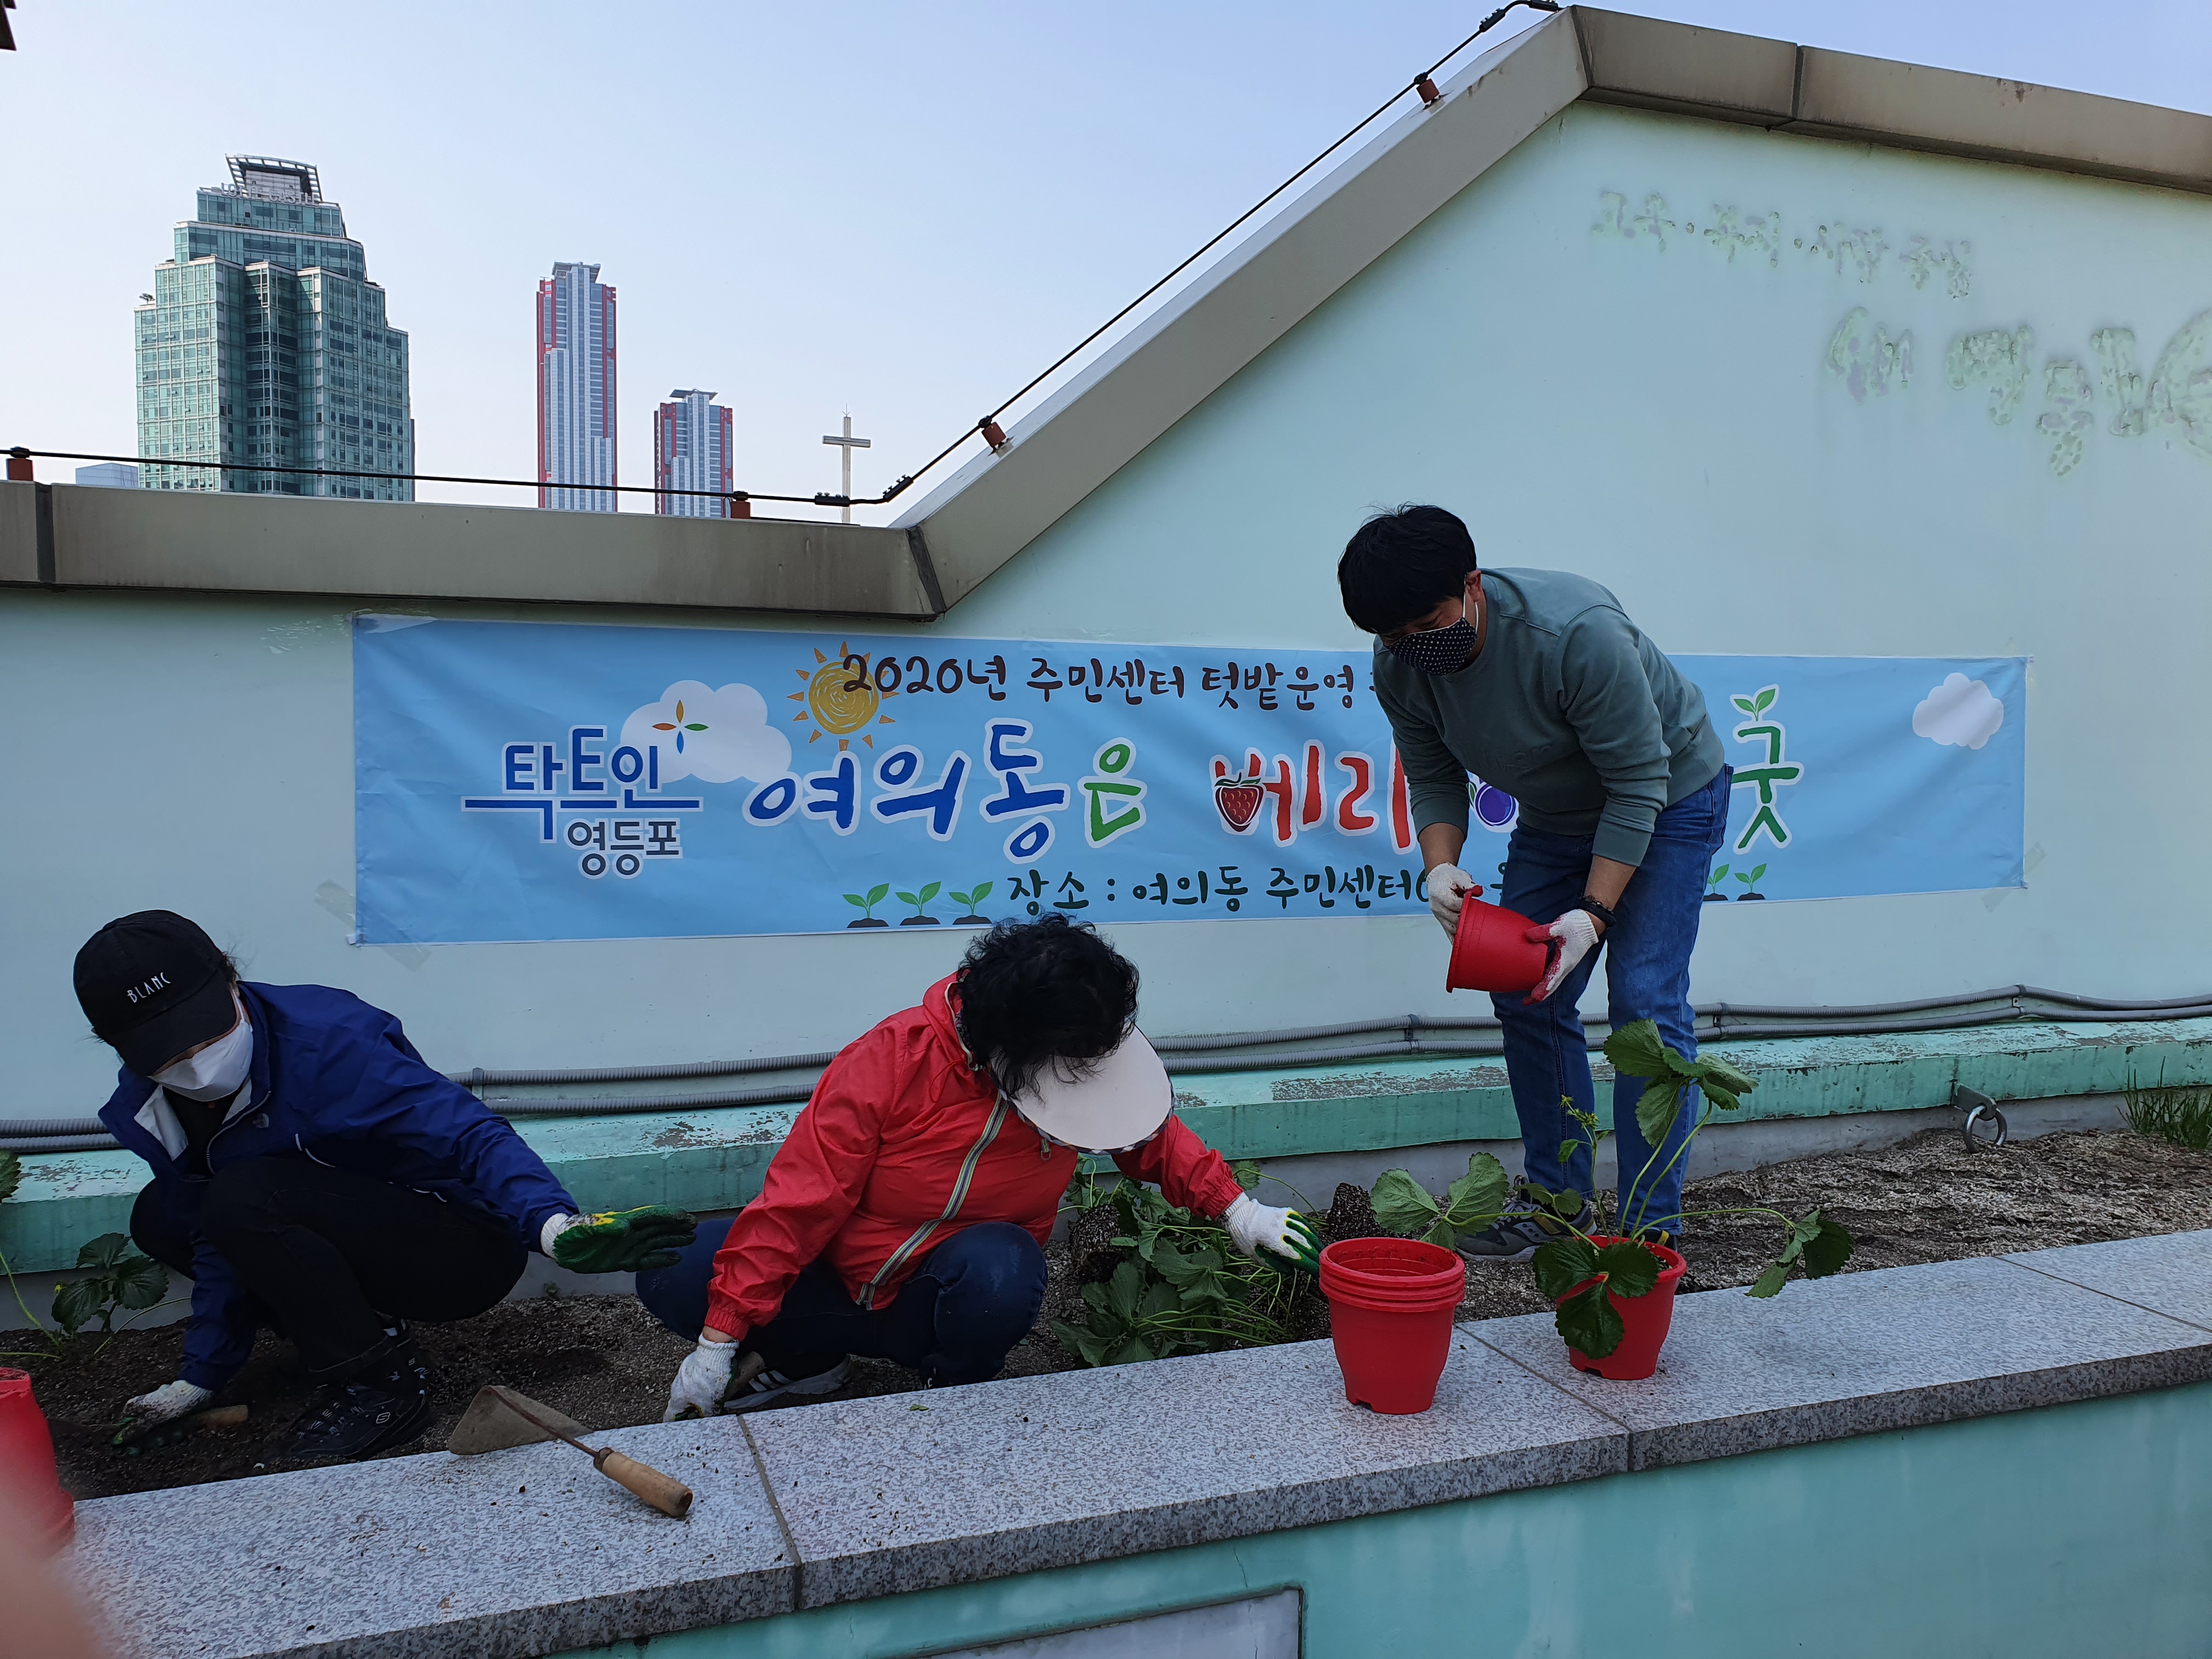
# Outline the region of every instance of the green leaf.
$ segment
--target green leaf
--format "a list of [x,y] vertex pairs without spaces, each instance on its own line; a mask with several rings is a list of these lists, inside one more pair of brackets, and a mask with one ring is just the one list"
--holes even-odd
[[1711,874],[1708,878],[1708,885],[1716,884],[1729,873],[1730,866],[1722,863]]
[[1436,1220],[1440,1208],[1434,1198],[1402,1169],[1386,1171],[1376,1179],[1370,1195],[1378,1224],[1392,1233],[1410,1236],[1427,1230]]
[[1112,1364],[1147,1362],[1158,1357],[1152,1348],[1142,1339],[1133,1335],[1106,1363]]
[[131,1253],[131,1239],[123,1233],[113,1232],[100,1236],[81,1247],[76,1264],[79,1268],[102,1268],[114,1267]]
[[872,904],[881,902],[890,891],[889,883],[879,884],[869,890],[866,902]]
[[896,895],[901,902],[918,908],[926,901],[915,894],[902,890]]
[[1755,882],[1755,876],[1740,872],[1736,874],[1735,878],[1748,888]]
[[1155,1283],[1147,1289],[1139,1308],[1139,1317],[1150,1318],[1176,1310],[1182,1304],[1175,1285],[1163,1281]]
[[994,881],[985,880],[973,889],[969,902],[972,907],[990,896],[994,890]]
[[1803,1256],[1808,1277],[1819,1279],[1840,1271],[1855,1250],[1855,1237],[1839,1223],[1823,1217],[1816,1210],[1808,1219],[1817,1223],[1819,1231],[1804,1243]]
[[1598,1273],[1596,1249],[1578,1237],[1571,1236],[1548,1242],[1536,1249],[1530,1265],[1539,1290],[1547,1297],[1556,1300]]
[[848,893],[842,896],[845,901],[857,908],[865,909],[868,908],[868,901],[860,895]]
[[86,1322],[97,1316],[106,1298],[103,1293],[106,1287],[100,1279],[87,1279],[57,1285],[51,1306],[55,1322],[64,1332],[73,1336]]
[[1605,1245],[1597,1251],[1597,1268],[1607,1276],[1608,1284],[1614,1294],[1632,1299],[1646,1295],[1656,1286],[1663,1267],[1659,1258],[1644,1246],[1630,1240]]
[[1206,1269],[1187,1256],[1171,1243],[1157,1245],[1150,1260],[1153,1269],[1166,1284],[1175,1286],[1184,1286],[1193,1284]]
[[1134,1262],[1124,1261],[1117,1266],[1107,1287],[1107,1301],[1111,1311],[1125,1322],[1133,1322],[1141,1295],[1143,1277],[1141,1271]]
[[1571,1222],[1581,1214],[1585,1201],[1579,1192],[1564,1191],[1552,1195],[1551,1209],[1561,1218]]
[[1752,1297],[1768,1298],[1778,1294],[1787,1278],[1789,1268],[1787,1261],[1778,1261],[1769,1263],[1745,1294]]
[[1503,1213],[1507,1206],[1510,1182],[1503,1165],[1493,1155],[1479,1152],[1470,1157],[1467,1173],[1448,1186],[1441,1210],[1455,1232],[1468,1232]]
[[942,884],[939,882],[930,882],[920,890],[919,902],[925,904],[938,896],[942,890]]
[[1639,1097],[1636,1108],[1637,1122],[1647,1146],[1656,1149],[1661,1146],[1672,1130],[1680,1113],[1682,1100],[1680,1082],[1670,1077],[1651,1083]]
[[1560,1304],[1555,1317],[1555,1328],[1570,1346],[1591,1359],[1601,1359],[1613,1353],[1625,1334],[1625,1322],[1612,1305],[1604,1284],[1594,1284]]
[[1065,1351],[1075,1354],[1090,1365],[1097,1366],[1104,1364],[1104,1347],[1099,1339],[1059,1319],[1054,1319],[1049,1322],[1054,1337]]
[[1610,1033],[1602,1048],[1607,1060],[1619,1074],[1647,1079],[1666,1077],[1673,1071],[1667,1060],[1667,1049],[1654,1022],[1644,1018]]
[[1756,695],[1754,714],[1762,714],[1776,701],[1778,688],[1770,687],[1761,690]]
[[1247,1192],[1252,1191],[1265,1176],[1261,1167],[1256,1161],[1248,1159],[1237,1162],[1231,1166],[1231,1174],[1242,1189]]
[[1725,1111],[1734,1111],[1739,1109],[1741,1103],[1734,1091],[1709,1079],[1699,1085],[1705,1096],[1717,1109]]
[[1747,716],[1755,716],[1759,711],[1755,702],[1752,699],[1741,696],[1731,696],[1730,700],[1735,707]]
[[1702,1081],[1719,1084],[1732,1094],[1738,1095],[1751,1092],[1758,1087],[1757,1079],[1723,1059],[1702,1057],[1694,1063]]
[[1569,1163],[1576,1152],[1583,1149],[1584,1144],[1580,1139],[1571,1139],[1561,1142],[1559,1154],[1559,1161],[1563,1166]]
[[153,1307],[161,1300],[167,1290],[167,1273],[161,1265],[143,1255],[133,1255],[119,1264],[112,1280],[119,1306],[135,1312]]
[[1083,1300],[1093,1314],[1111,1318],[1110,1308],[1106,1286],[1102,1284],[1094,1282],[1083,1285],[1080,1293]]
[[1755,866],[1751,872],[1751,880],[1754,883],[1766,873],[1768,867],[1766,864],[1763,863]]
[[4,1201],[17,1190],[21,1176],[21,1159],[14,1151],[0,1149],[0,1201]]

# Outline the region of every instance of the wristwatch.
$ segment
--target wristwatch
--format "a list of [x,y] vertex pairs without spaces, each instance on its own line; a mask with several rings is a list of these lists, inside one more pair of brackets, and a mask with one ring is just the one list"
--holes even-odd
[[1587,912],[1601,922],[1608,931],[1617,923],[1617,918],[1613,911],[1601,902],[1586,894],[1569,907]]

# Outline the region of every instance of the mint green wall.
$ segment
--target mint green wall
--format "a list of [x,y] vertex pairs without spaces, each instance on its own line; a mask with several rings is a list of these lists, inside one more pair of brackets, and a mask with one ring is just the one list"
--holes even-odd
[[[1574,568],[1607,583],[1669,650],[1869,654],[2032,653],[2027,891],[1709,908],[1692,988],[1698,999],[1819,1003],[1884,1000],[2021,980],[2123,997],[2206,990],[2195,921],[2212,899],[2212,868],[2198,854],[2212,785],[2189,714],[2204,701],[2212,483],[2212,430],[2170,422],[2116,436],[2092,334],[2132,329],[2142,376],[2212,299],[2212,201],[2133,186],[1579,106],[1532,138],[1068,515],[937,627],[939,633],[1356,648],[1330,577],[1344,535],[1375,504],[1429,497],[1460,509],[1489,561]],[[0,592],[0,684],[17,806],[0,819],[0,1027],[17,1062],[0,1116],[82,1112],[103,1097],[110,1063],[84,1035],[66,980],[75,946],[109,915],[156,903],[197,915],[262,978],[339,983],[397,1012],[432,1060],[447,1067],[631,1063],[830,1048],[911,999],[957,951],[954,936],[351,949],[350,672],[343,611],[328,601]],[[1271,1027],[1396,1012],[1484,1012],[1442,992],[1443,941],[1421,919],[1124,927],[1116,936],[1146,974],[1146,1018],[1162,1032]],[[2033,328],[2020,408],[1994,424],[1987,386],[1951,388],[1945,356],[1958,335]],[[1839,325],[1863,306],[1866,329],[1913,337],[1911,381],[1859,397],[1823,363]],[[1604,192],[1664,197],[1679,229],[1665,246],[1605,231]],[[1778,260],[1706,240],[1718,210],[1783,216]],[[2079,363],[2094,387],[2086,428],[2046,398],[2051,358]],[[1941,268],[1915,287],[1906,253],[1969,246],[1964,297]],[[1828,240],[1884,245],[1870,270],[1791,246]],[[726,627],[730,620],[667,614],[623,620]],[[2052,464],[2070,432],[2082,452],[2063,474]],[[1504,852],[1478,830],[1478,872]]]
[[1941,1654],[1964,1659],[2118,1651],[2162,1656],[2203,1653],[2212,1623],[2212,1385],[2200,1385],[1517,1493],[672,1636],[592,1651],[609,1659],[892,1659],[1297,1586],[1304,1592],[1304,1659],[1368,1659],[1384,1653],[1468,1656],[1620,1654],[1640,1659],[1747,1659]]

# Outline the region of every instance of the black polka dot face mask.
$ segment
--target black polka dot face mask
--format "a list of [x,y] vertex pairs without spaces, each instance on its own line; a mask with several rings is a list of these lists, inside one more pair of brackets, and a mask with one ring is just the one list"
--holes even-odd
[[1391,651],[1400,662],[1429,675],[1452,673],[1466,665],[1474,651],[1478,629],[1464,616],[1460,620],[1441,628],[1413,633],[1390,645]]

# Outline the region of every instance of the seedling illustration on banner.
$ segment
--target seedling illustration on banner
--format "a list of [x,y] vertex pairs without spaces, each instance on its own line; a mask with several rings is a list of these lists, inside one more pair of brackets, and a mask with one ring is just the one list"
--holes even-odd
[[[356,630],[357,838],[362,939],[373,942],[678,936],[965,927],[1051,909],[1115,921],[1425,915],[1426,897],[1406,777],[1363,663],[1311,652],[813,636],[775,632],[361,618]],[[1740,831],[1790,846],[1789,897],[1996,884],[2018,867],[2020,720],[2003,720],[1978,749],[1916,738],[1913,709],[1949,672],[2008,709],[2018,699],[2016,663],[1683,658],[1693,678],[1761,686],[1735,739],[1774,751],[1740,760]],[[1799,750],[1818,757],[1824,789],[1800,783],[1781,838],[1767,793],[1758,763],[1810,775]],[[1472,823],[1507,834],[1520,805],[1495,784],[1468,780]],[[1867,835],[1884,817],[1913,818],[1919,868],[1900,859],[1896,834]],[[1790,698],[1790,761],[1771,705]],[[1954,831],[1928,832],[1929,816],[1959,817]]]

